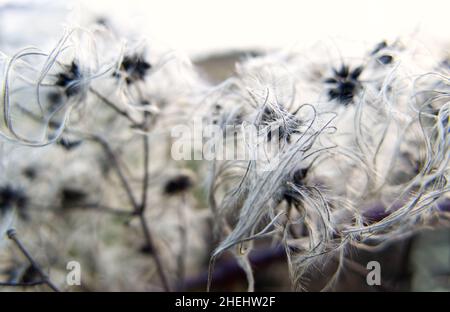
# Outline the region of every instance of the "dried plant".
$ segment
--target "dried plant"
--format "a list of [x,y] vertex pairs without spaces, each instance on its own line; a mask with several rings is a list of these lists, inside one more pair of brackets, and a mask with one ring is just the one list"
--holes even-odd
[[[376,250],[427,227],[449,226],[450,83],[448,62],[436,63],[412,41],[382,42],[361,54],[360,58],[330,57],[313,49],[306,51],[274,51],[240,60],[232,77],[217,85],[208,82],[183,54],[146,40],[135,39],[140,35],[119,31],[105,22],[87,26],[70,26],[49,52],[34,48],[25,48],[11,55],[0,53],[1,114],[0,245],[14,247],[28,260],[20,279],[7,278],[0,286],[30,287],[44,285],[53,290],[67,290],[60,278],[70,254],[86,259],[87,289],[176,290],[184,290],[190,271],[200,271],[205,258],[209,259],[208,290],[213,286],[213,274],[218,257],[230,252],[246,275],[249,291],[255,290],[251,253],[264,242],[283,247],[294,290],[307,288],[307,272],[335,260],[339,264],[324,286],[325,290],[332,289],[351,260],[352,251],[360,249]],[[232,157],[176,161],[170,153],[175,143],[170,131],[180,125],[188,126],[199,120],[219,128],[218,140],[225,151],[235,145]],[[0,264],[15,268],[18,258],[9,248],[1,248]],[[194,143],[193,155],[203,154]]]

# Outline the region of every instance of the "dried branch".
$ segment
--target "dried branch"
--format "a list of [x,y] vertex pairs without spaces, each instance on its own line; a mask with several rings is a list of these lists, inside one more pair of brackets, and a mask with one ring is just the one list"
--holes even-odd
[[[171,291],[170,285],[162,264],[157,247],[154,242],[152,234],[150,230],[147,222],[144,215],[147,205],[148,192],[149,178],[149,137],[144,134],[143,137],[143,160],[144,158],[143,171],[142,194],[141,205],[135,208],[135,211],[139,217],[141,225],[144,235],[146,243],[146,247],[151,250],[151,254],[154,260],[160,278],[164,288],[167,291]],[[144,112],[144,128],[147,123],[149,115],[148,112]]]
[[89,87],[89,91],[95,95],[105,104],[112,109],[121,116],[122,116],[129,120],[133,125],[134,126],[138,124],[138,122],[132,118],[130,114],[126,111],[119,108],[118,106],[91,87],[90,89]]
[[[164,288],[166,291],[170,291],[168,279],[163,268],[162,262],[153,239],[153,236],[145,219],[144,214],[147,205],[149,178],[149,139],[147,135],[143,135],[143,153],[144,159],[143,170],[142,195],[141,204],[137,201],[127,178],[123,172],[122,168],[118,159],[108,142],[98,135],[84,135],[87,139],[99,143],[111,161],[113,166],[126,193],[133,210],[129,215],[139,217],[145,241],[146,247],[152,251],[151,254],[154,260],[160,278]],[[148,122],[149,112],[144,112],[144,123],[139,127],[144,128]],[[111,209],[105,209],[106,212],[111,212]]]
[[40,281],[28,282],[0,282],[0,287],[31,287],[41,285],[46,283],[42,280],[38,280]]
[[[34,259],[19,239],[15,230],[10,228],[7,232],[8,238],[12,240],[16,246],[22,253],[27,259],[32,266],[37,272],[41,277],[40,284],[45,284],[54,291],[58,292],[60,291],[51,281],[49,277],[43,270],[41,267]],[[22,285],[18,284],[2,285],[7,286],[32,286],[33,283],[22,283]]]
[[182,193],[182,205],[179,206],[178,213],[180,221],[179,229],[180,243],[180,250],[178,254],[177,261],[177,271],[178,287],[182,289],[184,286],[185,277],[186,273],[186,261],[188,250],[188,245],[187,220],[185,211],[187,207],[186,206],[186,195]]

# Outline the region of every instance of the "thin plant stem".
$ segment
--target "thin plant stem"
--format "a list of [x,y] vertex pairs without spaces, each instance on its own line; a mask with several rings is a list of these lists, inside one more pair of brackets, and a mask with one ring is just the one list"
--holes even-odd
[[84,204],[72,206],[68,207],[70,208],[74,208],[87,209],[100,212],[108,213],[113,215],[122,216],[128,216],[130,217],[135,215],[135,212],[133,211],[121,209],[116,208],[98,204],[95,203],[91,204],[87,203],[89,204]]
[[41,280],[33,282],[17,282],[19,283],[11,282],[0,282],[0,287],[31,287],[45,284],[45,282]]
[[[149,178],[149,138],[145,133],[143,136],[143,157],[144,161],[143,168],[142,196],[141,203],[136,212],[138,213],[141,225],[143,231],[147,246],[151,250],[151,254],[154,260],[157,270],[165,291],[171,291],[170,285],[162,264],[157,247],[153,240],[153,236],[150,230],[147,222],[144,215],[147,205],[148,192]],[[145,111],[144,116],[143,130],[147,130],[145,128],[147,124],[149,113]]]
[[[92,211],[106,213],[119,216],[125,216],[131,217],[136,215],[135,211],[131,210],[127,210],[108,206],[97,203],[82,203],[74,205],[65,206],[65,208],[83,211],[84,210],[88,211]],[[59,209],[61,206],[56,206],[34,203],[33,202],[33,207],[37,210],[45,210],[49,208],[55,209]]]
[[137,125],[139,123],[133,118],[132,118],[130,114],[126,111],[121,109],[115,104],[97,91],[91,87],[90,89],[89,87],[89,91],[95,95],[105,104],[112,109],[121,116],[122,116],[129,120],[133,125]]
[[181,203],[178,210],[178,213],[180,221],[179,227],[180,243],[180,248],[179,253],[177,259],[177,273],[178,283],[177,287],[182,290],[184,287],[186,265],[186,261],[188,249],[187,223],[186,208],[186,194],[182,194]]
[[37,263],[19,239],[15,230],[10,228],[7,232],[7,234],[8,238],[13,241],[16,246],[27,259],[35,270],[36,270],[41,277],[42,281],[41,282],[46,285],[54,291],[57,292],[61,291],[51,282],[51,281],[46,273],[42,270],[41,266]]
[[[143,232],[146,245],[150,250],[156,266],[158,274],[165,290],[166,291],[171,291],[170,285],[162,264],[158,251],[153,239],[153,236],[145,219],[144,214],[147,204],[149,180],[149,137],[144,134],[143,141],[143,154],[144,162],[143,166],[142,197],[140,205],[137,201],[135,197],[130,184],[122,170],[118,159],[114,152],[106,140],[97,135],[88,135],[87,138],[100,144],[110,159],[115,170],[121,182],[122,186],[126,192],[130,203],[133,209],[132,216],[139,216],[141,227]],[[144,113],[144,121],[141,126],[142,130],[146,130],[149,114],[146,110]]]
[[[143,160],[144,158],[143,169],[144,173],[143,176],[142,195],[141,206],[140,208],[143,212],[146,208],[147,204],[148,193],[149,179],[149,164],[150,166],[149,157],[150,159],[149,150],[149,139],[148,135],[144,134],[143,135]],[[146,125],[148,118],[148,112],[144,111],[144,125]]]
[[139,214],[139,217],[140,221],[143,231],[145,240],[147,245],[151,252],[151,254],[153,258],[160,278],[164,289],[165,291],[170,292],[171,288],[167,277],[165,271],[164,271],[162,262],[158,252],[156,249],[157,248],[153,240],[152,235],[149,228],[146,220],[143,214]]
[[99,143],[102,147],[110,159],[115,170],[119,178],[121,183],[127,194],[129,200],[134,210],[136,211],[139,209],[139,205],[132,191],[132,189],[124,173],[123,172],[116,155],[115,154],[109,145],[107,141],[100,137],[95,135],[89,137],[94,141]]

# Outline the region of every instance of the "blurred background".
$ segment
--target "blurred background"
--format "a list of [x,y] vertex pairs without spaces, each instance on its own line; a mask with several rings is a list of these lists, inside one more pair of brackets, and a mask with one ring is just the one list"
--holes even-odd
[[[223,1],[194,0],[190,1],[168,0],[164,1],[144,0],[117,1],[111,0],[81,1],[21,0],[0,0],[1,25],[0,34],[5,38],[13,40],[15,29],[28,32],[45,31],[51,34],[60,31],[59,26],[65,22],[67,15],[77,18],[89,19],[95,16],[112,18],[129,28],[138,28],[141,33],[163,40],[172,47],[186,52],[193,56],[207,53],[233,49],[279,48],[294,45],[309,45],[320,40],[340,39],[370,42],[401,36],[420,35],[421,40],[434,42],[448,39],[448,1],[442,0],[418,1],[387,1],[363,1],[353,0],[331,1],[248,0],[244,1],[235,0]],[[38,10],[42,19],[34,22],[27,17],[26,10]]]
[[[234,62],[247,53],[273,49],[307,48],[324,42],[339,47],[342,53],[358,55],[372,48],[375,43],[383,40],[394,41],[399,38],[413,39],[425,47],[429,47],[429,53],[434,54],[436,45],[450,47],[448,18],[449,2],[445,0],[413,1],[402,0],[396,1],[383,0],[373,1],[344,0],[340,1],[323,0],[309,1],[269,0],[241,0],[219,1],[197,0],[190,1],[172,0],[163,1],[145,0],[118,1],[114,0],[69,0],[65,1],[49,0],[0,0],[0,38],[4,50],[15,49],[31,45],[37,45],[42,48],[47,44],[50,48],[62,32],[62,27],[74,23],[113,22],[114,26],[131,33],[137,33],[185,54],[205,67],[211,79],[220,80],[229,75],[234,66]],[[355,44],[364,49],[355,52]],[[49,38],[48,42],[42,42],[42,37]],[[443,58],[439,53],[435,58]],[[20,29],[20,36],[16,35]]]

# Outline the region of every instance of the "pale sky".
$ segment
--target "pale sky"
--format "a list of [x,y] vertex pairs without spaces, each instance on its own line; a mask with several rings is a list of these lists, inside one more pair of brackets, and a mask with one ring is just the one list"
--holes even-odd
[[[140,32],[163,41],[173,48],[192,54],[198,54],[226,49],[269,47],[281,48],[298,43],[307,45],[319,40],[334,38],[370,42],[418,33],[420,37],[431,41],[449,43],[450,39],[450,0],[379,0],[375,1],[363,0],[312,0],[308,1],[292,0],[228,0],[224,1],[210,0],[84,0],[75,1],[41,0],[45,3],[55,2],[63,6],[84,8],[82,15],[89,11],[104,13],[115,18],[128,27],[138,29]],[[39,9],[45,10],[46,5],[39,5]],[[19,0],[26,3],[39,1]],[[0,4],[8,1],[0,0]]]
[[341,37],[348,40],[358,40],[375,41],[400,35],[407,35],[417,31],[421,34],[434,40],[450,40],[450,0],[379,0],[375,1],[361,0],[311,0],[307,1],[281,0],[228,0],[224,1],[200,0],[179,1],[175,0],[154,1],[150,0],[113,1],[109,0],[86,0],[87,6],[100,11],[107,7],[113,14],[132,17],[130,23],[142,21],[149,33],[168,42],[173,46],[188,52],[195,52],[228,48],[268,46],[280,47],[299,42],[312,42],[318,39],[334,37]]

